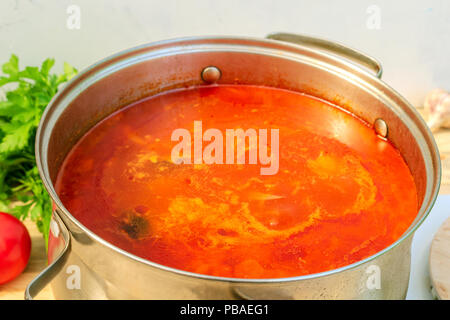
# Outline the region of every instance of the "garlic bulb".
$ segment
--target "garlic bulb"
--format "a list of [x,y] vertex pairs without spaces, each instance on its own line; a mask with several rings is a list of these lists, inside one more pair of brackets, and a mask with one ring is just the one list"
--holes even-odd
[[435,131],[442,127],[450,128],[450,94],[442,89],[434,89],[426,96],[424,104],[424,108],[428,115],[427,123],[431,130]]

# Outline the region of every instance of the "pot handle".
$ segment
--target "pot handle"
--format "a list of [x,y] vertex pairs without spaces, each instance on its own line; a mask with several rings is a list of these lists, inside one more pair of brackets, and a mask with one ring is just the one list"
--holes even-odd
[[339,55],[352,61],[360,64],[373,71],[378,79],[382,77],[383,70],[381,63],[374,58],[361,52],[343,45],[323,39],[296,34],[284,33],[273,33],[266,36],[266,38],[298,44],[310,47],[313,47]]
[[61,238],[64,242],[64,246],[62,250],[59,254],[57,258],[49,265],[37,276],[29,283],[25,291],[25,300],[32,300],[38,295],[40,291],[46,287],[63,268],[70,252],[70,236],[69,231],[56,212],[54,210],[50,228],[50,232],[57,238]]

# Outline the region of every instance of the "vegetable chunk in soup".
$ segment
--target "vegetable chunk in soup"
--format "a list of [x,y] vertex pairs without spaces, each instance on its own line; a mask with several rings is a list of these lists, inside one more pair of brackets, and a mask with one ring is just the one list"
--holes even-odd
[[[207,275],[241,278],[275,278],[305,275],[330,270],[353,263],[372,255],[393,243],[404,233],[416,216],[418,209],[417,193],[412,176],[400,153],[390,143],[378,137],[370,126],[350,113],[319,99],[307,95],[274,88],[240,85],[220,85],[170,91],[135,103],[109,116],[85,134],[66,157],[57,179],[57,191],[64,205],[82,224],[107,241],[138,256],[166,266]],[[261,170],[271,165],[261,161],[261,144],[250,145],[251,135],[245,137],[244,161],[225,161],[229,153],[237,157],[239,142],[227,151],[226,132],[233,129],[255,134],[259,144],[264,128],[267,132],[267,156],[278,151],[276,172],[261,174]],[[189,132],[180,162],[173,161],[173,151],[182,138],[174,139],[173,132],[178,129]],[[205,150],[215,141],[216,148],[212,154],[217,162],[205,161]],[[215,138],[208,139],[194,130],[200,122],[203,134],[209,129],[215,129]],[[249,160],[255,146],[258,150],[256,163]],[[277,129],[278,140],[272,140]]]

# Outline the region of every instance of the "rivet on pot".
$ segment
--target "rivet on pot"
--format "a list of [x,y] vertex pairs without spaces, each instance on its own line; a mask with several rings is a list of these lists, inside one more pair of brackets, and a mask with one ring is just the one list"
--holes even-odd
[[388,134],[388,127],[386,123],[383,119],[379,118],[375,120],[374,125],[374,129],[378,136],[379,135],[381,137],[386,138]]
[[221,70],[214,66],[208,66],[203,69],[201,73],[202,80],[207,83],[210,84],[217,82],[220,79],[221,75]]

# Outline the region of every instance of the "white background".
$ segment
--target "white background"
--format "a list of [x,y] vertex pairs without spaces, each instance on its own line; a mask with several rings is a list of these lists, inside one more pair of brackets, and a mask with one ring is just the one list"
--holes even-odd
[[[57,58],[57,65],[60,69],[64,60],[80,69],[115,52],[147,42],[177,37],[196,35],[240,35],[261,37],[276,31],[309,34],[334,40],[364,51],[381,60],[385,69],[384,80],[417,106],[421,105],[425,94],[434,87],[441,87],[450,91],[450,0],[412,0],[408,1],[354,0],[339,1],[267,0],[163,0],[0,0],[0,62],[6,61],[12,52],[19,55],[22,65],[39,64],[47,57]],[[67,8],[71,5],[78,5],[81,11],[81,29],[67,29]],[[366,26],[371,15],[366,11],[375,4],[380,11],[380,29],[371,29]]]

